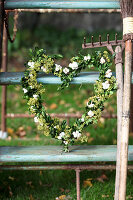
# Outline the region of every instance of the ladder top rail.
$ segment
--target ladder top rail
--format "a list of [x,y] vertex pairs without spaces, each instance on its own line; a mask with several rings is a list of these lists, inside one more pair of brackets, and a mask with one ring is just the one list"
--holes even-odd
[[50,1],[46,0],[5,0],[5,9],[42,9],[119,9],[120,7],[119,1],[117,0],[48,0]]

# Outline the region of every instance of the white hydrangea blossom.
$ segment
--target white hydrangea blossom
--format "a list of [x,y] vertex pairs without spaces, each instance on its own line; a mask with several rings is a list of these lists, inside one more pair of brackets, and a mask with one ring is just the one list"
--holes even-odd
[[44,71],[42,72],[46,72],[46,68],[42,66],[41,69]]
[[65,136],[65,135],[64,131],[63,133],[62,131],[57,138],[60,140],[63,139],[61,138]]
[[76,62],[72,62],[74,63],[70,63],[69,66],[71,68],[74,70],[78,69],[78,63]]
[[62,68],[62,66],[57,64],[54,65],[56,66],[55,71],[60,71]]
[[107,81],[103,83],[102,84],[104,90],[105,88],[105,90],[109,88],[110,85],[108,81]]
[[33,77],[33,74],[30,73],[29,76],[32,77]]
[[109,68],[106,72],[105,76],[106,78],[110,78],[112,76],[112,72]]
[[23,92],[26,93],[29,91],[25,88],[23,88]]
[[87,61],[88,61],[92,58],[91,57],[89,54],[86,56],[84,56],[84,60]]
[[34,68],[34,64],[36,63],[32,62],[29,61],[28,64],[31,68]]
[[63,141],[66,146],[68,143],[68,141]]
[[83,117],[79,120],[82,122],[84,122],[84,118]]
[[90,108],[94,107],[94,105],[91,101],[91,104],[88,104],[88,102],[87,102],[87,106]]
[[78,131],[76,131],[72,133],[74,137],[74,138],[78,138],[81,137],[81,133]]
[[34,106],[29,107],[34,111],[35,111],[35,110]]
[[103,64],[105,63],[105,59],[102,57],[101,56],[100,63]]
[[94,116],[94,112],[90,110],[88,113],[88,115],[89,117],[93,117]]
[[39,96],[35,94],[34,96],[33,94],[33,98],[37,99],[38,97]]
[[67,74],[69,73],[69,69],[68,68],[64,68],[63,71],[66,75]]
[[37,123],[39,122],[39,119],[36,117],[34,117],[34,122]]

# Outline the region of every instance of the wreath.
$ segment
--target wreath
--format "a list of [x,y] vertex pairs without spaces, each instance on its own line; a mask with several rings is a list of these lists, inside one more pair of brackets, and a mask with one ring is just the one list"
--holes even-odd
[[[27,101],[29,108],[30,113],[35,115],[34,120],[39,130],[43,131],[44,135],[48,136],[51,135],[51,137],[61,141],[64,151],[67,152],[69,151],[68,147],[74,143],[77,139],[83,142],[87,140],[87,136],[83,135],[82,132],[83,128],[88,125],[97,123],[99,119],[104,108],[104,102],[108,100],[108,99],[117,89],[115,77],[112,74],[110,67],[112,64],[112,58],[107,51],[102,52],[98,51],[89,56],[89,54],[85,56],[80,54],[78,56],[71,58],[69,65],[67,67],[63,67],[60,65],[55,63],[55,59],[63,58],[59,55],[50,56],[46,54],[45,50],[36,48],[34,50],[30,50],[30,60],[25,64],[26,68],[24,75],[22,79],[22,86],[24,94],[24,97]],[[51,118],[49,114],[48,115],[42,103],[41,94],[45,93],[45,89],[43,85],[37,82],[37,77],[39,72],[42,71],[47,74],[52,73],[56,76],[60,77],[62,81],[61,86],[57,89],[63,89],[69,86],[71,81],[84,69],[89,68],[93,68],[91,67],[96,67],[99,71],[99,78],[94,85],[94,96],[90,97],[85,108],[85,111],[81,118],[76,120],[72,125],[68,126],[66,120],[64,120],[61,122],[56,118]]]

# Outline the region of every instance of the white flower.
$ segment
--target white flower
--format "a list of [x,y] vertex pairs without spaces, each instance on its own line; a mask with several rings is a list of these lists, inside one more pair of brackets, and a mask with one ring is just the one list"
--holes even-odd
[[78,138],[81,137],[81,133],[78,131],[76,131],[72,133],[74,137],[74,138]]
[[66,75],[67,74],[69,73],[69,69],[68,68],[64,68],[63,71]]
[[26,93],[29,91],[27,89],[23,88],[23,92]]
[[103,83],[102,82],[103,89],[108,89],[110,85],[108,81],[107,81]]
[[89,118],[90,117],[93,117],[94,114],[93,111],[90,110],[88,113]]
[[84,118],[83,117],[79,120],[82,122],[84,122]]
[[42,66],[41,69],[45,72],[46,72],[46,68]]
[[29,76],[32,77],[33,77],[33,74],[30,73]]
[[68,143],[68,141],[64,141],[64,144],[67,145]]
[[34,68],[34,62],[28,62],[28,65],[32,68]]
[[38,97],[39,96],[35,94],[34,96],[33,94],[33,98],[37,99]]
[[62,69],[62,66],[61,65],[55,64],[56,68],[55,67],[55,71],[58,71]]
[[55,129],[58,127],[54,126],[54,130]]
[[64,131],[63,133],[62,131],[57,138],[60,140],[63,139],[61,138],[65,136],[65,135]]
[[105,59],[102,57],[101,56],[100,63],[103,64],[105,63]]
[[110,69],[109,68],[106,72],[105,76],[106,78],[110,78],[112,75],[112,73]]
[[35,110],[35,109],[32,105],[31,108],[34,112]]
[[37,123],[39,122],[39,119],[36,117],[34,117],[34,122]]
[[89,106],[87,101],[87,106],[90,108],[94,107],[94,105],[91,101],[91,105],[90,103]]
[[74,70],[78,69],[78,63],[76,62],[72,62],[74,63],[70,63],[69,66],[71,68]]
[[84,60],[87,61],[88,61],[92,58],[91,57],[89,54],[86,56],[84,56]]
[[28,86],[32,89],[33,89],[33,86]]

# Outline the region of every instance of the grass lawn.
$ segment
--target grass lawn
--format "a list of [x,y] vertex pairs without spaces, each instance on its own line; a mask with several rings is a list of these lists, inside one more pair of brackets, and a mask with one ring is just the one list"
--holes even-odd
[[[64,198],[62,195],[66,195],[66,200],[73,199],[71,200],[76,200],[75,173],[74,171],[52,170],[53,171],[0,171],[0,200],[54,200],[60,196],[59,200]],[[26,60],[27,56],[27,48],[37,45],[42,47],[45,46],[49,53],[61,53],[65,55],[62,64],[68,63],[69,58],[80,50],[83,36],[88,34],[83,31],[70,30],[70,31],[63,32],[47,27],[45,29],[41,28],[33,33],[31,42],[31,33],[26,30],[22,31],[18,32],[18,37],[15,44],[13,46],[9,45],[9,71],[22,71],[25,69],[22,65]],[[56,85],[46,85],[47,96],[42,97],[46,100],[44,105],[49,113],[58,113],[67,112],[71,113],[84,112],[84,107],[88,98],[93,95],[93,85],[71,85],[70,88],[58,93]],[[7,119],[7,131],[9,132],[9,136],[7,140],[0,140],[0,146],[17,146],[40,145],[59,145],[59,142],[49,137],[44,137],[42,133],[38,131],[32,119],[23,118]],[[115,171],[81,171],[81,200],[112,200],[114,195]],[[88,140],[87,144],[91,145],[98,144],[116,144],[116,119],[104,119],[102,117],[97,125],[89,126],[83,132],[88,136]],[[22,97],[22,93],[21,86],[8,86],[7,111],[9,113],[28,113],[26,102]],[[116,113],[116,94],[110,100],[105,103],[105,113]],[[133,180],[132,171],[128,172],[127,187],[127,199],[133,199],[133,186],[132,188]],[[133,145],[133,137],[131,133],[129,143]],[[111,30],[110,35],[111,39],[113,39],[114,32]],[[70,119],[71,124],[75,119]],[[95,34],[97,39],[99,33]],[[85,180],[87,180],[87,184],[85,184]],[[106,35],[105,31],[104,35]],[[1,94],[1,87],[0,92]]]

